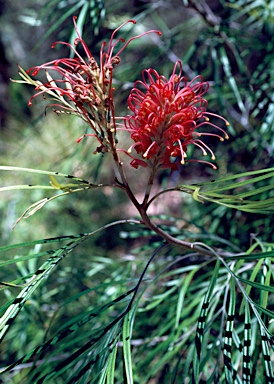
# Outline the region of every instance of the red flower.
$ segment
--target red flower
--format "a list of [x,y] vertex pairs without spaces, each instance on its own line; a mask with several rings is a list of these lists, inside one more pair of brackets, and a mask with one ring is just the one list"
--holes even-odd
[[[100,60],[99,65],[96,61],[79,32],[76,23],[76,16],[73,19],[77,37],[74,43],[76,47],[80,43],[85,51],[86,58],[82,57],[71,44],[64,42],[55,42],[52,46],[53,49],[57,44],[62,44],[68,46],[74,52],[75,58],[63,58],[51,61],[42,65],[33,67],[26,72],[22,70],[20,74],[26,83],[35,85],[38,92],[28,101],[30,106],[35,96],[48,94],[54,102],[49,105],[57,114],[62,113],[66,113],[78,115],[90,125],[95,133],[87,135],[90,136],[96,136],[101,145],[97,148],[97,152],[105,152],[115,150],[116,143],[114,135],[116,128],[114,113],[113,90],[112,84],[113,76],[113,67],[121,62],[119,55],[128,45],[131,41],[151,32],[162,33],[152,30],[130,38],[127,42],[122,38],[115,39],[115,35],[126,23],[137,23],[133,20],[129,20],[116,29],[112,34],[109,43],[103,42],[100,52]],[[33,76],[37,76],[40,70],[45,70],[48,82],[44,83],[32,80],[29,75]],[[119,43],[123,44],[116,54],[114,52]],[[53,79],[51,72],[56,73],[56,78]],[[77,141],[82,139],[85,135]]]
[[[125,125],[135,143],[130,147],[129,152],[134,148],[138,154],[142,154],[143,158],[149,160],[151,165],[157,168],[164,168],[177,169],[178,165],[174,160],[179,157],[182,165],[185,163],[187,148],[189,144],[194,144],[202,150],[203,155],[211,154],[212,160],[216,159],[213,152],[201,139],[201,136],[217,136],[221,141],[225,140],[219,134],[200,132],[196,130],[206,125],[210,125],[222,132],[227,140],[228,136],[224,130],[209,121],[209,116],[215,116],[225,121],[226,126],[230,124],[223,118],[214,114],[207,112],[207,101],[202,97],[208,90],[209,84],[203,81],[201,76],[195,77],[191,82],[187,83],[186,78],[181,76],[182,72],[182,66],[181,62],[176,62],[173,72],[169,80],[159,74],[153,69],[143,70],[143,81],[136,81],[128,99],[129,109],[133,112],[133,116],[129,115],[125,117]],[[131,165],[136,168],[140,165],[144,166],[144,161],[136,159],[131,162]],[[144,92],[138,89],[139,85],[146,90]],[[179,75],[176,74],[177,67],[179,67]],[[211,162],[212,168],[216,168]],[[187,160],[190,161],[201,161],[199,160]]]

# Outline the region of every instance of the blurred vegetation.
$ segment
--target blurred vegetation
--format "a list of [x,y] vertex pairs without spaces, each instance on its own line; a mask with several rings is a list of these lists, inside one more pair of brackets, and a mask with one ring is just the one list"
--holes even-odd
[[[45,101],[37,102],[29,109],[27,103],[34,90],[8,80],[17,77],[17,63],[25,69],[69,53],[65,48],[51,49],[51,43],[57,40],[73,42],[75,35],[72,23],[72,15],[78,15],[78,26],[92,52],[97,58],[101,42],[109,38],[113,30],[125,20],[135,18],[137,25],[121,32],[125,38],[149,29],[160,29],[162,37],[150,35],[141,41],[135,41],[123,52],[122,61],[115,73],[116,105],[119,116],[127,113],[126,100],[134,81],[141,78],[142,69],[152,67],[168,78],[176,61],[181,59],[188,80],[200,73],[211,86],[208,96],[209,110],[228,118],[230,141],[218,144],[215,139],[206,141],[216,149],[218,171],[197,163],[191,163],[170,174],[167,170],[159,175],[156,190],[188,183],[192,184],[236,173],[274,167],[274,60],[274,10],[272,0],[172,0],[168,1],[38,0],[9,1],[0,0],[0,90],[0,164],[63,172],[94,182],[112,183],[115,173],[107,156],[92,155],[96,145],[90,137],[76,145],[76,140],[86,129],[82,122],[69,116],[57,116],[50,112],[44,117]],[[194,357],[195,329],[200,315],[202,299],[208,291],[212,299],[210,306],[211,319],[206,328],[207,349],[202,349],[200,382],[226,382],[219,351],[224,319],[223,311],[228,309],[230,300],[242,310],[236,313],[234,339],[246,337],[243,323],[249,318],[252,328],[252,383],[263,383],[268,369],[257,341],[260,330],[254,315],[250,316],[239,298],[231,299],[227,286],[235,292],[225,266],[217,267],[215,261],[184,254],[168,247],[161,249],[161,238],[127,223],[111,227],[87,239],[70,253],[37,289],[21,311],[2,344],[0,359],[1,368],[13,363],[41,344],[46,346],[34,356],[18,363],[14,370],[2,375],[2,383],[74,383],[98,383],[105,366],[111,372],[109,354],[117,351],[115,383],[126,382],[129,358],[120,337],[125,332],[122,318],[110,328],[106,328],[125,308],[129,309],[130,325],[135,321],[131,340],[134,383],[187,383],[194,380],[190,373]],[[2,193],[0,203],[0,237],[2,246],[29,241],[29,246],[4,250],[1,263],[22,256],[41,255],[15,264],[4,264],[0,270],[0,281],[23,283],[46,261],[49,251],[55,251],[66,239],[43,245],[36,240],[91,232],[113,221],[134,217],[137,212],[126,202],[122,191],[106,188],[67,196],[52,202],[27,220],[23,220],[12,230],[15,221],[29,205],[46,196],[44,191],[12,191]],[[207,242],[209,246],[221,247],[228,251],[247,252],[246,265],[237,259],[231,268],[244,278],[270,285],[273,273],[270,261],[247,259],[252,251],[269,252],[273,250],[273,215],[252,214],[209,203],[202,204],[178,192],[173,192],[170,198],[161,197],[151,210],[162,227],[179,237]],[[1,185],[33,184],[47,177],[1,171]],[[251,290],[251,298],[262,305],[269,299],[268,309],[273,310],[273,292]],[[14,298],[20,292],[17,288],[1,286],[2,312],[6,309],[5,302]],[[144,187],[140,171],[133,170],[129,177],[138,196]],[[145,266],[149,266],[135,301],[129,308],[132,292]],[[215,298],[205,283],[211,281],[213,269],[216,273]],[[41,379],[53,368],[58,374],[53,378]],[[94,361],[93,371],[88,371],[89,351]],[[241,347],[233,353],[234,363],[238,364]],[[102,331],[103,335],[91,351],[92,342]],[[274,197],[274,191],[264,193],[263,198]],[[57,341],[45,344],[56,335],[61,335]],[[76,353],[87,345],[83,357]],[[263,179],[257,187],[263,187],[267,183]],[[65,329],[73,329],[66,339]],[[267,322],[267,313],[261,313],[262,318]],[[75,361],[67,361],[74,352]],[[272,333],[274,323],[270,321],[269,328]],[[147,264],[154,251],[156,256]],[[37,360],[38,364],[32,368],[32,362]]]

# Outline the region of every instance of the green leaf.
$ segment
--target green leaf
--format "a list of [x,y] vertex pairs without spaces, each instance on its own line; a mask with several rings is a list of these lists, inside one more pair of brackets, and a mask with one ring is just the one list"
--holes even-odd
[[[176,188],[173,190],[179,190],[183,192],[191,194],[196,201],[200,202],[207,201],[242,211],[254,213],[268,214],[274,212],[274,197],[271,196],[274,190],[274,184],[272,179],[274,178],[274,167],[262,170],[242,173],[222,178],[209,182],[201,183],[194,185],[183,185]],[[260,182],[269,179],[269,185],[257,188],[256,187],[256,183]],[[244,187],[248,188],[247,192],[234,192],[238,189],[242,190]],[[257,197],[257,200],[246,199],[246,197]],[[263,195],[267,192],[269,192],[269,197],[267,198]],[[158,197],[161,193],[158,193],[151,201]],[[235,179],[239,179],[239,181],[234,181]],[[168,190],[163,193],[170,191]]]
[[230,291],[230,296],[229,305],[226,324],[224,340],[224,356],[225,376],[228,383],[233,382],[232,377],[233,379],[233,375],[232,354],[232,334],[234,326],[235,316],[236,295],[235,292],[235,281],[234,279],[230,279],[230,285],[229,283]]
[[[77,18],[76,22],[78,30],[81,36],[82,36],[83,28],[84,24],[87,14],[89,6],[88,2],[85,2],[84,5],[83,5],[78,17]],[[75,39],[77,36],[75,29],[73,29],[71,36],[69,40],[70,43],[73,47]],[[70,57],[72,57],[74,56],[74,52],[72,51],[71,50]]]
[[61,173],[52,171],[36,170],[38,169],[27,168],[11,166],[0,166],[0,171],[14,171],[31,173],[47,175],[49,176],[51,175],[55,177],[62,177],[78,181],[82,182],[85,184],[89,185],[90,183],[86,181],[85,180],[74,176]]
[[272,258],[274,257],[274,250],[272,251],[255,253],[255,252],[252,254],[243,254],[230,256],[226,257],[226,260],[232,259],[234,260],[238,259],[242,259],[247,261],[263,259]]
[[178,302],[176,310],[175,327],[175,331],[179,326],[179,324],[181,315],[183,308],[184,300],[187,293],[188,288],[195,274],[199,269],[199,267],[195,267],[190,273],[189,272],[183,281],[183,285],[180,290],[180,292],[178,298]]
[[194,382],[198,382],[200,371],[200,360],[202,352],[202,346],[205,326],[206,326],[207,315],[209,310],[209,305],[212,298],[218,275],[220,267],[220,262],[221,261],[217,260],[215,266],[206,294],[203,301],[201,310],[199,318],[197,322],[197,328],[195,338],[196,354],[194,355],[193,370],[194,377],[196,381]]
[[[248,283],[247,284],[246,292],[249,296],[251,290],[252,284],[256,278],[261,269],[261,267],[264,261],[264,259],[260,259],[256,264],[252,271],[251,275],[248,281],[250,282]],[[243,297],[243,299],[240,308],[239,312],[240,314],[243,313],[243,309],[245,305],[245,302]],[[245,282],[244,279],[241,279],[242,282]]]
[[107,379],[106,384],[114,384],[115,382],[115,366],[117,351],[117,343],[112,350],[109,357],[107,365],[107,371],[106,369]]
[[72,16],[76,13],[77,9],[81,7],[85,2],[85,0],[80,0],[73,6],[69,7],[67,11],[63,13],[60,13],[59,16],[54,23],[47,31],[44,35],[42,39],[39,43],[40,44],[44,41],[61,25],[68,17]]
[[242,278],[239,275],[238,278],[239,280],[244,283],[260,290],[261,290],[274,293],[274,285],[272,288],[271,286],[258,283],[257,283],[251,279],[255,278],[255,274],[259,272],[260,271],[256,271],[252,276],[250,280]]
[[125,367],[126,374],[127,380],[127,384],[133,384],[133,373],[132,368],[131,347],[130,343],[131,337],[131,323],[132,319],[131,316],[131,312],[128,312],[124,318],[123,325],[122,337],[123,343],[123,352]]
[[232,74],[230,62],[225,50],[225,49],[222,45],[220,48],[220,59],[223,65],[223,68],[230,86],[234,93],[239,109],[243,112],[245,111],[245,107],[242,100],[236,81],[233,76]]
[[246,301],[245,306],[245,316],[244,335],[243,356],[243,370],[245,373],[243,376],[243,384],[247,384],[251,383],[251,354],[252,356],[251,349],[251,321],[249,305]]
[[10,328],[13,322],[20,311],[26,302],[31,296],[36,289],[41,283],[45,278],[47,278],[59,262],[77,246],[90,236],[87,235],[71,242],[64,247],[61,248],[54,252],[48,259],[36,272],[33,276],[26,284],[22,291],[20,292],[6,311],[0,320],[0,342],[2,341],[5,335]]
[[[269,287],[271,283],[272,273],[272,266],[270,260],[266,260],[265,263],[265,265],[263,267],[263,271],[262,284],[265,286]],[[260,302],[262,307],[266,308],[268,303],[269,291],[265,290],[262,290],[261,293]]]

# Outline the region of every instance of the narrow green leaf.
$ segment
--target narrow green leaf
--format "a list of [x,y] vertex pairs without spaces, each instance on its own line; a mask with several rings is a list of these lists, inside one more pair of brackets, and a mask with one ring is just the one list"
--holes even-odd
[[251,322],[249,305],[246,301],[245,304],[245,315],[244,334],[243,355],[243,384],[251,384]]
[[[68,240],[75,240],[87,235],[89,234],[80,234],[78,235],[67,235],[50,238],[42,239],[26,242],[9,245],[0,247],[0,252],[5,252],[10,250],[19,248],[24,247],[31,247],[38,244],[45,244],[63,241]],[[6,261],[2,263],[0,263],[0,267],[4,265],[6,265]],[[16,262],[17,259],[14,259],[11,263]]]
[[106,381],[108,365],[105,365],[102,370],[100,374],[100,377],[98,378],[92,378],[92,381],[90,381],[90,384],[107,384]]
[[255,288],[259,288],[257,289],[261,290],[274,293],[274,285],[273,287],[271,286],[258,283],[251,280],[245,279],[238,276],[237,276],[240,281]]
[[[207,201],[231,208],[252,213],[259,213],[266,214],[274,212],[274,197],[262,198],[262,193],[274,191],[274,185],[270,179],[269,185],[257,188],[253,186],[254,184],[261,181],[274,178],[273,168],[263,170],[243,173],[223,178],[210,182],[201,183],[189,186],[185,185],[181,185],[175,189],[192,195],[194,199],[200,202]],[[234,189],[246,187],[252,186],[253,187],[251,191],[243,192],[232,194]],[[245,200],[243,198],[257,196],[257,200]],[[151,201],[159,196],[161,194],[157,194]],[[239,181],[233,181],[238,178],[239,178]],[[247,180],[246,177],[250,177]]]
[[81,238],[71,242],[66,246],[59,249],[52,254],[48,259],[36,272],[20,293],[19,293],[10,306],[6,311],[0,320],[0,342],[2,341],[5,335],[11,326],[16,317],[26,302],[31,296],[32,294],[45,278],[47,278],[58,263],[78,245],[88,238],[90,236],[84,236]]
[[[74,6],[70,6],[67,11],[61,14],[61,15],[56,21],[47,31],[44,35],[42,39],[42,42],[48,38],[58,27],[60,25],[69,17],[75,14],[78,8],[80,8],[85,1],[85,0],[80,1],[75,4]],[[41,45],[41,40],[40,43]]]
[[205,326],[206,325],[207,315],[209,310],[209,306],[212,295],[214,291],[220,267],[220,262],[221,261],[217,260],[215,266],[207,291],[204,298],[199,318],[197,322],[197,326],[195,338],[196,353],[194,354],[193,369],[193,378],[195,383],[198,382],[200,371],[200,361],[202,349],[202,345]]
[[246,254],[231,256],[226,257],[226,260],[233,259],[242,259],[248,261],[259,259],[263,259],[272,258],[274,257],[274,250],[272,251],[264,252],[260,253]]
[[29,168],[18,167],[10,166],[0,166],[0,171],[14,171],[31,173],[40,174],[57,177],[62,177],[67,178],[71,180],[75,180],[83,183],[89,185],[94,185],[92,184],[85,180],[72,175],[69,175],[57,172],[40,170]]
[[163,294],[155,296],[153,301],[150,303],[144,308],[139,310],[141,312],[145,312],[152,309],[156,307],[162,302],[166,299],[166,297],[170,296],[171,294],[177,290],[177,287],[175,286],[170,289],[164,292]]
[[190,272],[188,274],[183,280],[183,285],[180,290],[176,311],[175,325],[175,329],[177,329],[179,325],[181,315],[185,297],[189,286],[192,280],[194,275],[197,271],[199,268],[199,267],[194,269]]
[[[225,190],[240,187],[238,186],[243,186],[254,183],[254,179],[257,182],[265,179],[274,177],[274,168],[267,168],[263,169],[235,174],[223,177],[213,181],[208,182],[204,182],[193,185],[182,185],[182,187],[190,188],[193,190],[199,186],[203,188],[207,187],[213,192]],[[236,179],[240,179],[241,181],[223,186],[220,184],[229,182]],[[256,178],[251,178],[256,175],[261,175]],[[244,178],[249,178],[245,180],[241,180]]]
[[[260,305],[256,303],[253,303],[253,304],[256,308],[264,313],[272,319],[274,318],[274,311],[268,310],[270,309],[265,308]],[[270,333],[265,326],[264,328],[268,335],[270,335]],[[259,323],[262,325],[262,322]],[[273,337],[272,334],[271,336]]]
[[272,365],[273,364],[271,360],[271,354],[268,346],[266,334],[264,329],[262,327],[261,329],[262,348],[263,354],[264,362],[266,373],[266,382],[269,383],[269,384],[274,382],[274,375]]
[[35,189],[42,190],[56,190],[53,186],[47,185],[14,185],[12,186],[2,187],[0,188],[0,192],[12,190],[37,190]]
[[122,337],[123,343],[123,352],[125,367],[126,374],[127,380],[127,384],[133,384],[133,373],[132,368],[131,347],[130,343],[131,337],[131,312],[132,311],[128,312],[124,318],[123,323]]
[[41,257],[47,255],[48,255],[52,253],[51,251],[46,251],[44,252],[36,253],[25,256],[18,257],[8,260],[0,262],[0,268],[4,266],[12,264],[16,264],[20,262],[25,261],[32,259]]
[[106,384],[114,384],[115,376],[115,366],[117,351],[117,343],[112,350],[109,357],[107,365],[107,380]]
[[233,272],[225,261],[217,254],[216,255],[231,275],[232,275],[236,282],[243,295],[246,300],[250,305],[260,325],[270,337],[273,337],[269,331],[268,330],[264,322],[261,317],[259,312],[260,310],[265,313],[272,318],[274,317],[274,313],[271,311],[261,307],[261,306],[255,303],[247,294],[243,286],[242,285],[240,280],[238,276]]
[[[254,282],[258,274],[261,269],[261,267],[264,261],[264,259],[260,259],[256,264],[252,271],[251,275],[249,279],[250,282]],[[244,307],[245,305],[245,301],[243,297],[243,299],[240,308],[239,313],[242,314],[243,312]],[[246,292],[249,296],[252,286],[254,285],[250,284],[247,284],[246,291]]]
[[[270,261],[269,259],[265,261],[265,265],[263,267],[262,285],[269,287],[270,285],[272,274],[272,266]],[[266,308],[268,303],[269,291],[265,290],[262,290],[261,292],[260,303],[262,307]]]
[[232,353],[232,334],[234,325],[235,313],[236,298],[235,289],[235,281],[234,279],[230,279],[230,296],[229,305],[226,324],[224,340],[224,357],[225,375],[227,383],[232,383],[233,381],[233,376]]
[[230,62],[225,50],[225,49],[222,45],[220,48],[220,59],[223,65],[223,68],[226,75],[231,88],[233,91],[239,107],[242,112],[246,111],[245,110],[245,107],[242,100],[237,84],[232,74]]

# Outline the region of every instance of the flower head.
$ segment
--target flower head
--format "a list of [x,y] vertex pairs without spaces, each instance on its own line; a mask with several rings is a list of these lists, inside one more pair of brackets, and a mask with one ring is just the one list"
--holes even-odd
[[[209,121],[209,116],[215,116],[223,120],[227,126],[229,123],[223,118],[207,111],[207,101],[202,97],[208,90],[209,84],[203,81],[202,77],[198,76],[188,83],[185,77],[181,76],[182,72],[182,66],[181,62],[177,62],[174,67],[173,73],[169,79],[159,75],[154,69],[143,70],[143,81],[136,81],[128,99],[128,105],[133,114],[125,117],[125,123],[126,127],[130,133],[134,143],[130,148],[129,153],[134,148],[138,154],[142,154],[143,159],[149,160],[151,165],[157,168],[164,168],[177,169],[178,163],[173,161],[177,158],[180,158],[181,165],[185,163],[187,156],[187,149],[188,145],[193,144],[200,148],[204,155],[211,154],[212,160],[215,160],[214,152],[201,140],[201,136],[216,136],[222,141],[229,138],[224,130]],[[223,134],[223,136],[217,133],[208,133],[197,130],[207,125],[211,125]],[[131,165],[136,168],[147,164],[143,160],[133,159]],[[212,168],[217,168],[211,162]],[[186,160],[189,161],[202,161],[200,160]],[[179,73],[175,74],[178,67]],[[139,86],[145,90],[140,90]]]
[[[21,69],[20,75],[25,82],[36,86],[37,93],[28,101],[30,106],[33,99],[39,95],[49,94],[53,102],[47,107],[52,107],[57,114],[64,113],[74,114],[79,116],[89,124],[93,130],[92,134],[85,135],[78,139],[78,143],[85,136],[95,136],[100,143],[97,152],[106,152],[115,150],[116,139],[115,137],[116,127],[114,115],[114,108],[113,93],[114,89],[112,85],[114,67],[120,62],[120,54],[128,45],[133,40],[151,32],[162,33],[152,30],[131,38],[127,42],[122,38],[115,38],[118,31],[127,23],[137,23],[133,20],[129,20],[116,29],[112,34],[109,43],[103,42],[100,52],[100,63],[97,62],[79,33],[76,22],[76,16],[73,20],[77,36],[74,43],[75,46],[81,44],[85,53],[85,59],[81,56],[74,46],[68,43],[57,41],[52,46],[53,49],[57,44],[62,44],[68,46],[74,53],[74,58],[63,58],[54,60],[41,65],[33,67],[25,72]],[[46,72],[47,82],[35,81],[30,76],[37,76],[42,69]],[[119,51],[116,47],[120,44]],[[51,73],[55,73],[54,79]]]

